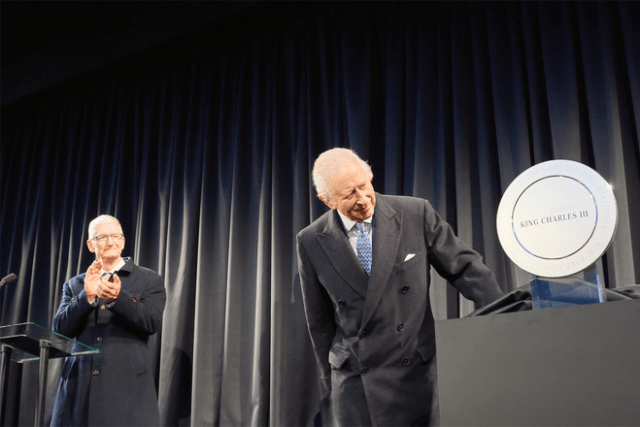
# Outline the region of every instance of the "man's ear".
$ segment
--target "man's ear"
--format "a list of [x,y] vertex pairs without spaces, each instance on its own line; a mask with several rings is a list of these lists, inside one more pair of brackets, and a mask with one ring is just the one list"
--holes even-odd
[[316,196],[326,205],[331,209],[334,210],[337,208],[337,204],[335,202],[326,200],[322,197],[320,195]]
[[87,245],[90,252],[95,252],[94,245],[93,247],[94,243],[92,240],[87,240]]

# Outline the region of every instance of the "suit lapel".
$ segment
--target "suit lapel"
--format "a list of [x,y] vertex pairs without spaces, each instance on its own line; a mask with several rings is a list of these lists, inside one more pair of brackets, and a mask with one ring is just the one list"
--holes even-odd
[[375,226],[373,240],[373,258],[371,275],[369,278],[367,295],[360,328],[364,328],[371,317],[376,308],[388,282],[389,277],[394,266],[397,253],[399,246],[402,224],[402,212],[397,212],[390,207],[382,195],[376,193],[375,222]]
[[331,211],[324,229],[321,233],[317,233],[316,236],[333,266],[344,280],[364,299],[367,293],[367,283],[368,277],[356,256],[350,244],[342,223],[335,211]]

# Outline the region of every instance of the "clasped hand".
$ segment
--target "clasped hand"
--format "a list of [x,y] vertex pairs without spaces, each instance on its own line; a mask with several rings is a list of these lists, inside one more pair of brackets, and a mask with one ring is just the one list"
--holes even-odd
[[121,287],[121,282],[117,274],[113,274],[113,282],[107,281],[107,275],[103,280],[101,277],[102,262],[99,260],[95,260],[88,269],[85,279],[85,284],[84,288],[89,302],[92,303],[95,299],[97,297],[108,303],[112,302],[118,297]]

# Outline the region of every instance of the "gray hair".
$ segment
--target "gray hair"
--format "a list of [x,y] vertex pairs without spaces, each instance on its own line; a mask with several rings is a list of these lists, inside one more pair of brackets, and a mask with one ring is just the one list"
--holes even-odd
[[350,166],[354,160],[358,161],[370,180],[374,177],[370,165],[359,157],[353,150],[345,148],[334,148],[321,153],[315,161],[312,174],[313,182],[319,198],[333,203],[333,189],[330,181],[331,177],[335,176],[341,171]]
[[89,240],[95,237],[96,229],[98,225],[112,223],[117,223],[120,229],[121,234],[123,234],[122,228],[120,223],[118,219],[110,215],[103,214],[97,217],[90,222],[88,229],[89,236]]

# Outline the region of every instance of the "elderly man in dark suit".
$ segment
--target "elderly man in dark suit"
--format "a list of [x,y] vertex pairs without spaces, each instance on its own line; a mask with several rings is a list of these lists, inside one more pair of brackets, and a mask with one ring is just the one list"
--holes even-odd
[[53,330],[99,350],[100,354],[70,357],[64,363],[52,417],[51,426],[156,426],[160,424],[156,392],[153,373],[148,365],[149,357],[147,344],[149,336],[157,332],[161,327],[166,295],[162,277],[150,270],[136,265],[130,260],[121,258],[125,240],[120,223],[114,216],[102,215],[90,222],[88,248],[97,257],[85,273],[74,277],[63,285],[63,298],[53,321]]
[[426,200],[411,197],[387,196],[374,192],[371,182],[373,176],[369,165],[349,149],[335,148],[320,154],[314,165],[313,180],[320,199],[331,209],[297,235],[298,266],[307,323],[325,392],[329,392],[336,422],[342,426],[390,426],[439,425],[439,418],[434,321],[429,302],[429,272],[431,265],[466,297],[474,301],[477,307],[485,305],[503,295],[492,272],[484,265],[479,254],[465,246]]

